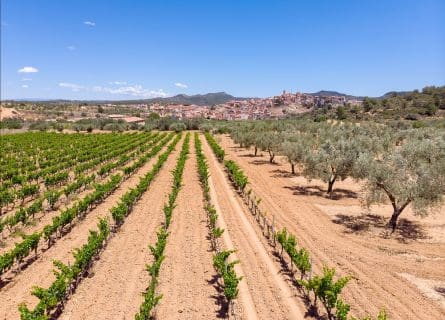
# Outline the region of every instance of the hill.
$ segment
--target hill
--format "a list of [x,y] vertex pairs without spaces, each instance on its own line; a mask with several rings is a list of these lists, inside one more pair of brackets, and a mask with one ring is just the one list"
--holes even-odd
[[144,99],[120,100],[77,100],[55,99],[23,99],[5,100],[5,102],[18,102],[22,103],[31,102],[38,104],[69,104],[76,103],[99,104],[109,103],[116,104],[149,104],[153,103],[168,104],[181,104],[188,105],[193,104],[202,106],[207,105],[209,106],[217,104],[225,103],[231,100],[244,100],[250,98],[239,97],[235,97],[225,92],[214,92],[216,93],[198,94],[194,95],[180,94],[171,97]]
[[235,97],[225,92],[215,92],[217,93],[212,93],[192,95],[180,94],[171,97],[163,98],[156,98],[152,99],[144,100],[144,102],[152,103],[156,102],[160,103],[177,104],[185,104],[206,105],[210,106],[215,104],[219,104],[227,102],[231,100],[243,100],[248,98]]
[[[332,118],[342,120],[346,119],[361,120],[369,120],[384,119],[399,120],[403,119],[410,120],[419,120],[430,117],[444,118],[445,114],[445,86],[437,87],[431,86],[426,87],[421,90],[394,92],[396,91],[389,92],[380,97],[373,98],[365,97],[361,105],[346,105],[334,109],[320,108],[314,109],[310,114],[314,119],[323,120]],[[321,95],[319,92],[313,95]],[[331,95],[336,92],[328,92]]]
[[316,96],[323,96],[321,97],[330,96],[344,97],[347,99],[353,99],[362,100],[364,97],[355,96],[337,92],[337,91],[322,90],[314,93],[308,93],[309,95]]
[[21,116],[19,112],[14,108],[5,108],[1,106],[0,107],[0,119],[1,121],[7,119],[16,119],[21,118]]

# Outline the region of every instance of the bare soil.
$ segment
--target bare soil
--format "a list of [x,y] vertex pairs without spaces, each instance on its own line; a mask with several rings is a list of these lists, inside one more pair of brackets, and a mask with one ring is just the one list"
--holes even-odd
[[227,180],[220,164],[218,164],[216,159],[207,143],[203,143],[203,148],[208,159],[210,172],[216,193],[217,200],[219,204],[220,212],[227,226],[227,232],[232,240],[238,258],[244,274],[243,282],[247,283],[254,306],[243,306],[246,310],[243,314],[243,319],[248,319],[248,310],[253,307],[256,311],[258,319],[294,319],[303,318],[303,314],[300,310],[301,303],[286,282],[285,278],[279,274],[279,269],[274,263],[272,258],[267,252],[266,248],[259,238],[260,237],[246,218],[249,214],[229,184]]
[[[95,208],[82,220],[77,223],[68,234],[58,240],[49,249],[39,253],[37,260],[19,273],[10,277],[1,277],[6,285],[0,289],[0,319],[19,319],[18,305],[23,302],[32,308],[39,300],[30,294],[34,285],[46,288],[54,281],[53,268],[53,260],[59,260],[65,263],[69,263],[73,261],[72,251],[76,248],[80,247],[87,241],[89,230],[97,230],[98,217],[110,216],[109,211],[118,201],[123,194],[130,188],[135,187],[139,181],[139,177],[146,174],[153,166],[158,157],[154,157],[138,170],[128,179],[121,184],[106,200]],[[169,160],[174,157],[170,156]],[[147,246],[147,243],[142,244]]]
[[[17,242],[22,242],[22,235],[29,235],[35,232],[42,230],[44,226],[50,223],[54,217],[60,215],[61,211],[72,206],[76,200],[85,198],[88,195],[94,193],[94,184],[104,183],[110,179],[110,177],[116,174],[120,174],[124,177],[123,168],[124,168],[133,164],[137,160],[137,156],[136,159],[132,159],[127,163],[119,167],[112,170],[107,174],[102,177],[99,176],[89,185],[86,188],[69,195],[68,197],[62,195],[57,204],[55,210],[49,210],[45,209],[46,201],[44,203],[44,209],[35,215],[34,219],[31,218],[26,224],[20,224],[14,227],[11,233],[6,229],[1,233],[0,240],[0,254],[4,254],[6,252],[11,250]],[[85,173],[88,175],[95,172],[97,176],[97,171],[103,163],[99,166]],[[14,214],[19,208],[15,208],[7,213],[5,213],[3,217]],[[155,160],[149,159],[153,162]],[[115,158],[111,162],[116,160]]]
[[[336,183],[334,197],[330,198],[325,195],[326,185],[318,180],[309,181],[302,176],[289,174],[289,166],[282,157],[276,156],[277,164],[269,164],[267,153],[253,158],[252,151],[238,148],[228,136],[219,136],[228,158],[236,160],[249,177],[249,187],[262,200],[260,206],[275,221],[277,228],[285,227],[297,236],[298,245],[308,248],[316,273],[325,265],[336,268],[339,276],[352,275],[352,279],[341,296],[351,305],[353,316],[376,315],[380,309],[386,309],[390,319],[445,319],[445,208],[441,208],[435,215],[424,218],[414,216],[410,208],[402,214],[400,227],[396,233],[389,234],[385,226],[391,211],[388,205],[373,206],[367,210],[362,204],[361,184],[349,179]],[[153,261],[148,246],[156,242],[156,233],[164,219],[162,208],[171,190],[171,171],[175,166],[179,153],[179,143],[151,185],[134,207],[121,229],[109,241],[87,277],[79,285],[66,304],[60,319],[133,319],[143,300],[142,296],[150,278],[145,266]],[[219,214],[218,225],[225,229],[221,243],[222,249],[236,249],[231,258],[241,262],[235,266],[237,274],[242,276],[234,309],[236,319],[324,319],[322,311],[319,316],[308,308],[290,273],[284,269],[277,254],[240,197],[230,183],[221,163],[216,160],[205,139],[201,136],[210,171],[209,185],[212,201]],[[185,167],[183,183],[174,212],[157,291],[164,296],[155,311],[156,319],[217,319],[226,317],[227,306],[217,283],[218,278],[212,264],[212,253],[201,187],[199,183],[194,145],[191,138],[190,154]],[[101,204],[96,207],[65,236],[57,240],[51,248],[40,251],[35,261],[20,272],[3,275],[4,286],[0,288],[0,319],[19,319],[18,304],[25,301],[32,308],[38,301],[31,293],[33,285],[48,287],[54,279],[52,261],[56,259],[66,263],[73,262],[72,251],[87,242],[88,230],[96,230],[98,217],[110,217],[109,211],[129,188],[136,186],[140,177],[149,171],[158,158],[154,157],[125,181]],[[49,213],[48,217],[23,230],[35,230],[54,213]]]
[[408,211],[403,213],[399,230],[394,235],[388,235],[385,225],[390,212],[389,206],[372,207],[368,213],[361,206],[359,184],[349,180],[336,184],[336,196],[332,199],[325,196],[326,185],[320,181],[308,181],[302,177],[290,175],[289,166],[282,157],[277,157],[277,164],[269,164],[267,155],[252,157],[253,151],[238,148],[228,136],[220,136],[221,144],[226,151],[228,158],[236,160],[249,177],[250,187],[262,200],[261,206],[273,216],[278,226],[285,227],[297,236],[299,244],[309,250],[317,272],[325,265],[336,268],[340,276],[351,275],[353,279],[344,291],[344,299],[351,304],[353,314],[357,316],[374,315],[381,309],[385,309],[391,319],[443,319],[445,315],[444,305],[429,297],[412,282],[399,274],[405,273],[424,279],[431,280],[431,286],[445,279],[445,271],[443,259],[445,255],[445,244],[442,240],[445,229],[443,207],[437,216],[424,219],[414,216]]
[[142,294],[147,286],[150,278],[145,266],[153,261],[147,245],[156,243],[156,232],[164,220],[162,208],[171,188],[172,178],[170,172],[174,167],[179,154],[178,147],[176,147],[147,191],[137,203],[121,228],[110,241],[91,271],[91,276],[82,281],[72,298],[68,302],[60,319],[110,319],[110,315],[115,319],[133,319],[143,301]]
[[203,197],[198,175],[196,157],[194,149],[194,139],[190,139],[190,153],[186,163],[183,175],[183,185],[178,195],[177,206],[173,211],[172,222],[169,229],[169,235],[165,252],[166,257],[161,267],[158,291],[164,295],[156,312],[156,319],[213,319],[218,316],[221,308],[218,292],[214,285],[214,280],[217,275],[212,264],[213,253],[208,236],[209,231],[207,226],[206,213],[204,209]]

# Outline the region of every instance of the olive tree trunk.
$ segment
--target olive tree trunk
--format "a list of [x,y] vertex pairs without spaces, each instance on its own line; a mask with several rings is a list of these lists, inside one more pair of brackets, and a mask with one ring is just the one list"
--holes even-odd
[[337,177],[338,176],[334,175],[332,176],[331,176],[328,182],[328,187],[327,192],[331,197],[333,192],[333,187],[335,182],[337,178]]
[[408,198],[400,207],[397,203],[397,201],[395,197],[386,187],[386,186],[381,183],[377,183],[377,186],[383,190],[387,195],[390,200],[391,204],[393,208],[393,212],[387,226],[392,229],[393,233],[397,227],[397,224],[399,216],[412,200]]
[[275,162],[274,161],[275,154],[270,150],[268,150],[270,158],[269,161],[271,163]]
[[400,207],[397,207],[397,206],[394,202],[393,207],[393,212],[391,217],[388,223],[388,228],[389,226],[392,230],[393,233],[396,230],[397,226],[398,219],[400,215],[406,207],[406,206],[412,201],[408,200]]

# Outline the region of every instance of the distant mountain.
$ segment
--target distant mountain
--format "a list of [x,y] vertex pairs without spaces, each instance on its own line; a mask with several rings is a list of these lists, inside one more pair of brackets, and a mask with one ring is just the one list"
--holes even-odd
[[391,91],[386,93],[382,96],[377,98],[383,99],[386,98],[388,98],[396,96],[404,96],[413,93],[413,91]]
[[347,99],[355,99],[362,100],[364,97],[355,96],[337,92],[335,91],[322,90],[314,93],[308,93],[309,95],[316,96],[333,96],[344,97]]
[[[118,104],[148,104],[152,103],[169,104],[176,104],[208,106],[225,103],[232,100],[244,100],[251,99],[248,97],[235,97],[225,92],[214,92],[216,93],[198,94],[194,95],[180,94],[171,97],[146,99],[126,100],[78,100],[56,99],[20,99],[4,100],[5,102],[9,101],[24,102],[33,102],[39,104],[67,104],[76,103],[99,104],[107,103]],[[323,90],[313,93],[306,93],[313,96],[338,96],[344,97],[348,100],[352,99],[363,100],[365,96],[355,96],[329,90]],[[412,91],[390,91],[379,97],[373,97],[377,99],[389,98],[395,96],[395,95],[402,96],[412,93]]]
[[218,92],[214,93],[200,94],[193,95],[179,94],[171,97],[146,99],[128,100],[76,100],[54,99],[23,99],[5,100],[5,101],[28,102],[32,102],[40,104],[65,104],[76,103],[101,104],[105,103],[122,104],[142,104],[142,103],[179,104],[189,105],[191,104],[203,106],[212,106],[210,105],[225,103],[231,100],[244,100],[250,98],[235,97],[225,92]]
[[225,92],[215,92],[217,93],[212,93],[192,95],[180,94],[176,95],[172,97],[160,98],[156,98],[144,100],[144,102],[151,103],[155,103],[182,104],[188,104],[203,105],[212,106],[210,105],[225,103],[231,100],[243,100],[248,98],[235,97]]
[[[362,100],[366,97],[362,96],[355,96],[337,92],[335,91],[322,90],[314,93],[309,93],[310,95],[315,96],[340,96],[345,97],[348,99],[353,99]],[[405,95],[413,93],[413,91],[390,91],[381,96],[377,97],[368,97],[370,98],[381,99],[388,98],[396,96],[405,96]]]

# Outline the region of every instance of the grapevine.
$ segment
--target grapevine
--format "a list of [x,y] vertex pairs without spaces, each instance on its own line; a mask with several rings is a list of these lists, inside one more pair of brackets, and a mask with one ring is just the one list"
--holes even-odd
[[189,151],[189,147],[190,133],[187,133],[175,168],[172,173],[173,179],[172,189],[168,201],[164,206],[164,212],[165,220],[164,224],[157,233],[157,241],[154,245],[149,247],[155,261],[151,265],[147,266],[147,271],[151,278],[150,282],[143,295],[144,300],[140,307],[139,311],[135,316],[135,320],[146,320],[151,319],[153,310],[162,298],[162,295],[156,293],[156,289],[158,282],[158,278],[161,266],[165,258],[164,252],[168,236],[168,228],[169,228],[176,199],[181,187],[182,177]]

